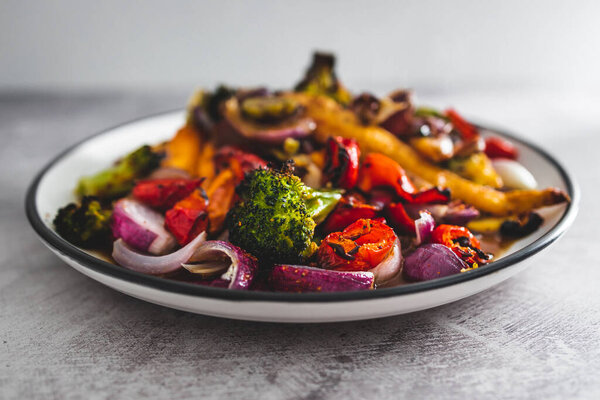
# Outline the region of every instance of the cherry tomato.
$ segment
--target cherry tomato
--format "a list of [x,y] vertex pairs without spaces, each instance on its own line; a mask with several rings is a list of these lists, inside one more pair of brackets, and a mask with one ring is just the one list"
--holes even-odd
[[401,166],[397,162],[382,154],[376,153],[369,153],[366,157],[361,167],[358,184],[358,188],[367,194],[373,189],[379,187],[387,187],[393,189],[398,196],[408,201],[412,200],[412,194],[416,192],[416,188],[410,180]]
[[344,271],[366,271],[372,269],[381,263],[390,253],[397,238],[392,228],[380,221],[368,219],[360,219],[349,226],[341,232],[335,232],[328,235],[322,242],[317,253],[320,266],[329,269]]
[[490,137],[485,139],[485,153],[488,157],[492,159],[501,158],[505,158],[509,159],[516,160],[518,156],[518,152],[515,146],[510,142],[501,138],[497,137]]
[[486,263],[491,259],[491,255],[487,254],[481,250],[481,246],[479,241],[467,228],[460,226],[443,224],[438,226],[432,231],[431,242],[445,245],[455,252],[461,259],[471,265],[475,263],[480,265]]
[[191,194],[202,183],[203,179],[187,179],[175,178],[173,179],[155,179],[138,181],[133,189],[132,193],[134,197],[149,206],[161,210],[165,210],[171,208],[179,201]]
[[217,168],[217,172],[220,172],[225,169],[230,168],[235,174],[237,183],[241,182],[244,178],[245,174],[250,171],[259,168],[266,167],[267,163],[263,159],[256,155],[232,146],[224,146],[218,150],[214,157],[214,161]]

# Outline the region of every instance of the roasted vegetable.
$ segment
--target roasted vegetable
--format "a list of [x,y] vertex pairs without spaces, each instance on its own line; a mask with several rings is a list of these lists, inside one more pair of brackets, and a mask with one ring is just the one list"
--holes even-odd
[[297,176],[293,175],[291,166],[287,165],[280,171],[269,169],[260,169],[250,172],[238,189],[241,201],[228,213],[226,224],[229,230],[229,238],[232,243],[243,248],[263,261],[282,262],[295,262],[299,260],[302,253],[308,249],[311,243],[316,223],[322,221],[335,206],[341,197],[340,191],[319,191],[306,187]]
[[366,193],[370,192],[373,188],[384,187],[391,188],[401,198],[408,200],[412,198],[412,194],[416,192],[415,187],[399,164],[385,155],[377,153],[371,153],[366,156],[364,161],[361,166],[358,184],[358,188]]
[[329,292],[359,290],[368,290],[374,288],[374,275],[370,272],[344,272],[327,270],[305,266],[295,265],[275,265],[270,274],[269,279],[270,288],[275,291],[303,293],[310,292]]
[[242,181],[246,174],[253,170],[266,167],[267,163],[263,159],[256,155],[232,146],[223,146],[214,154],[214,162],[216,167],[216,171],[219,173],[225,169],[231,169],[234,173],[237,180],[236,184]]
[[377,117],[381,108],[381,103],[379,99],[373,95],[369,93],[363,93],[353,99],[349,107],[351,111],[355,114],[362,124],[367,125],[373,124]]
[[412,102],[412,91],[402,89],[394,92],[382,99],[379,113],[376,119],[376,123],[396,136],[403,137],[413,134],[413,126],[414,108]]
[[442,224],[436,227],[433,231],[431,237],[431,242],[445,245],[455,252],[460,258],[471,266],[485,264],[491,259],[491,255],[486,253],[481,250],[481,246],[479,241],[467,228],[460,226]]
[[162,215],[136,200],[127,198],[123,198],[116,202],[114,206],[112,224],[112,232],[115,239],[120,238],[132,248],[155,255],[165,254],[174,248],[176,244],[175,238],[164,228],[165,219]]
[[91,197],[83,197],[79,205],[72,203],[60,209],[54,219],[53,223],[58,234],[72,244],[84,247],[98,247],[110,243],[111,239],[111,228],[110,224],[112,212],[111,209],[103,207],[101,203],[97,198]]
[[403,276],[410,281],[424,281],[443,277],[459,273],[465,271],[468,267],[451,249],[441,244],[434,243],[423,245],[419,247],[412,253],[406,257],[403,269]]
[[518,151],[516,147],[510,142],[506,140],[499,137],[489,137],[485,139],[485,153],[490,159],[494,159],[499,158],[516,160],[518,156]]
[[501,188],[503,185],[503,181],[501,177],[494,168],[490,159],[482,152],[478,152],[464,158],[455,158],[449,161],[448,166],[450,170],[465,178],[470,180],[478,184],[489,186],[493,188]]
[[201,185],[203,179],[192,179],[169,178],[165,179],[155,179],[138,181],[132,191],[133,196],[138,200],[147,205],[158,210],[166,210],[173,207],[179,201],[191,194],[197,188]]
[[[308,136],[314,131],[315,127],[314,121],[306,117],[302,111],[295,112],[287,118],[271,121],[270,123],[260,122],[250,119],[243,114],[238,99],[234,97],[226,101],[223,108],[223,114],[230,130],[240,137],[251,140],[256,141],[273,144],[279,144],[284,142],[288,138],[298,138]],[[267,114],[266,110],[262,112],[258,111],[252,111],[257,118],[261,116],[266,119]],[[281,98],[281,102],[295,102],[294,98]],[[247,102],[255,99],[248,99]]]
[[301,106],[297,101],[292,98],[288,98],[279,96],[258,96],[256,97],[251,97],[241,101],[240,110],[244,117],[255,122],[267,124],[277,123],[297,115],[301,110]]
[[95,196],[101,198],[113,198],[127,193],[133,186],[135,180],[143,177],[157,167],[162,156],[152,151],[150,147],[146,145],[127,155],[113,166],[94,175],[86,177],[80,179],[75,192],[80,196]]
[[345,195],[341,199],[332,213],[327,218],[321,226],[321,231],[326,234],[333,232],[341,231],[359,219],[372,219],[376,217],[378,210],[376,207],[366,203],[364,197],[359,194],[352,193]]
[[252,284],[258,269],[258,264],[257,259],[238,247],[228,242],[222,241],[206,241],[200,245],[190,259],[182,265],[185,269],[194,274],[198,274],[205,278],[213,278],[216,276],[220,276],[219,280],[223,280],[227,282],[226,288],[236,290],[248,290]]
[[507,192],[501,192],[489,187],[476,184],[440,167],[433,165],[422,158],[416,151],[387,131],[379,127],[373,126],[362,126],[357,120],[353,113],[341,109],[338,104],[322,96],[308,96],[304,94],[295,94],[296,98],[306,107],[307,114],[314,119],[318,127],[315,138],[324,143],[330,135],[336,135],[357,140],[363,153],[380,153],[389,157],[398,163],[409,172],[434,185],[448,188],[455,199],[460,199],[482,211],[497,215],[506,215],[522,213],[537,208],[570,201],[569,197],[564,191],[554,188],[550,188],[543,190],[531,190]]
[[161,165],[163,167],[171,167],[180,169],[185,171],[192,175],[196,172],[198,160],[200,154],[202,143],[200,136],[196,130],[188,126],[185,126],[178,130],[174,137],[166,144],[166,157],[162,160]]
[[543,222],[543,218],[536,212],[531,212],[514,219],[509,219],[503,222],[500,227],[500,232],[502,236],[510,238],[520,238],[528,235],[536,231],[540,227]]
[[315,52],[313,56],[312,64],[307,71],[303,80],[296,85],[295,91],[300,92],[305,92],[310,94],[323,95],[331,98],[340,104],[345,106],[349,104],[352,98],[351,94],[348,92],[338,80],[334,70],[335,57],[331,54]]
[[323,174],[325,182],[330,182],[333,187],[339,187],[345,189],[352,189],[356,184],[358,179],[359,169],[360,148],[355,140],[338,137],[330,137],[327,142],[326,149],[327,149]]
[[185,245],[194,239],[199,234],[205,231],[208,225],[208,215],[207,211],[208,201],[206,194],[202,189],[197,189],[189,195],[175,204],[172,208],[167,211],[165,215],[165,225],[175,237],[180,245]]
[[335,232],[330,234],[322,241],[318,251],[318,259],[319,265],[325,268],[346,271],[368,271],[378,266],[390,253],[397,239],[392,228],[377,220],[361,219],[348,226],[341,232]]
[[492,161],[493,167],[501,178],[506,188],[525,190],[537,188],[537,182],[534,176],[523,165],[516,161],[508,159],[496,159]]

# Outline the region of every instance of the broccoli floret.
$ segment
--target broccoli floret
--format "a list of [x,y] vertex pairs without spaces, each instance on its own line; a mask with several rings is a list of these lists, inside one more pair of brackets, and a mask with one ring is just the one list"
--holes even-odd
[[227,220],[230,241],[266,262],[295,262],[299,260],[302,253],[310,248],[316,224],[324,220],[328,213],[331,212],[341,197],[341,191],[318,191],[305,186],[297,176],[293,175],[290,168],[279,171],[268,169],[258,169],[249,173],[238,188],[240,202],[228,213]]
[[307,71],[303,80],[296,85],[295,91],[300,92],[305,92],[310,94],[323,95],[330,97],[342,105],[346,106],[352,101],[352,96],[348,90],[339,82],[334,70],[335,58],[333,54],[315,52],[313,55],[313,60],[311,65]]
[[91,176],[81,178],[76,189],[76,193],[80,196],[95,196],[101,198],[113,198],[127,193],[133,186],[135,179],[140,178],[159,166],[161,156],[157,153],[153,152],[150,146],[145,145],[126,156],[111,167]]
[[112,209],[104,208],[99,200],[93,197],[84,197],[79,205],[71,203],[59,210],[53,222],[56,230],[63,238],[73,244],[84,247],[98,247],[109,242],[111,233],[110,221],[112,213]]

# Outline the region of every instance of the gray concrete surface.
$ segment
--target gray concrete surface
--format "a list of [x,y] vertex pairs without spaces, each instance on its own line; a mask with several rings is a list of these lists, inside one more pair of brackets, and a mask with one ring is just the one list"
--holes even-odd
[[428,311],[371,321],[312,325],[284,325],[243,322],[194,315],[153,305],[125,296],[83,276],[60,261],[40,243],[26,221],[23,209],[24,191],[35,173],[54,155],[68,145],[103,128],[150,113],[176,107],[186,102],[187,92],[153,93],[0,93],[0,219],[0,399],[232,398],[247,399],[388,399],[406,398],[547,399],[600,399],[600,264],[598,260],[599,189],[597,149],[600,145],[599,96],[570,93],[504,92],[484,93],[466,92],[427,97],[426,102],[444,105],[453,104],[466,113],[519,132],[553,152],[572,170],[582,187],[581,212],[573,228],[554,246],[537,256],[537,264],[515,278],[476,296]]

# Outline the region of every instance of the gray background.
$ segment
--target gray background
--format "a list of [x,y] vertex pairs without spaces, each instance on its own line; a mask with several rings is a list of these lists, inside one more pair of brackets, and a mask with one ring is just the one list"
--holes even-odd
[[527,86],[599,88],[600,2],[592,0],[568,1],[476,0],[353,1],[332,0],[282,1],[234,0],[207,2],[195,1],[131,1],[115,0],[93,1],[63,0],[36,1],[2,0],[0,4],[0,87],[135,88],[211,85],[222,80],[235,84],[265,84],[288,87],[308,62],[308,54],[313,48],[334,50],[340,58],[339,71],[349,85],[357,90],[375,86],[404,85],[438,89],[471,86],[521,87]]
[[[455,399],[547,399],[600,399],[600,264],[597,260],[599,208],[597,149],[600,145],[599,39],[599,2],[444,1],[355,3],[336,1],[297,4],[290,2],[155,2],[0,1],[0,184],[0,399],[232,398],[239,399]],[[453,105],[466,114],[513,131],[551,151],[571,172],[582,188],[581,211],[573,227],[558,243],[536,256],[536,263],[525,272],[479,295],[432,310],[378,320],[335,324],[283,325],[234,321],[183,313],[136,300],[92,281],[61,262],[40,243],[26,221],[23,210],[24,191],[36,172],[64,147],[114,124],[183,105],[194,85],[211,85],[220,82],[290,86],[305,66],[311,48],[333,49],[340,55],[340,77],[354,90],[374,88],[381,92],[404,84],[418,88],[422,103],[444,106]]]

